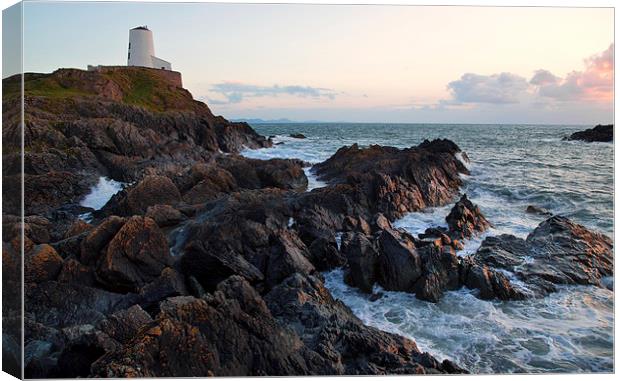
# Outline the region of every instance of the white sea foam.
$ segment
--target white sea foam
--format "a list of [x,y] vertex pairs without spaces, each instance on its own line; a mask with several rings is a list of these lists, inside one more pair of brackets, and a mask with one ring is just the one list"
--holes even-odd
[[545,298],[533,300],[505,302],[479,300],[475,291],[464,289],[447,292],[438,303],[424,302],[407,293],[386,291],[376,288],[385,296],[372,303],[368,296],[346,285],[343,281],[343,271],[339,269],[324,274],[326,285],[334,297],[345,302],[360,319],[369,325],[414,339],[421,350],[430,352],[439,359],[449,358],[474,373],[544,372],[607,371],[613,369],[613,338],[606,333],[613,325],[613,303],[610,298],[611,292],[593,287],[567,287]]
[[104,177],[100,177],[98,182],[80,203],[79,205],[97,210],[101,209],[110,199],[116,193],[123,189],[124,184],[120,182]]
[[308,184],[307,191],[310,191],[317,188],[321,188],[326,186],[328,185],[325,181],[318,180],[317,176],[312,172],[310,167],[306,167],[308,168],[304,168],[304,172],[306,175],[308,179]]

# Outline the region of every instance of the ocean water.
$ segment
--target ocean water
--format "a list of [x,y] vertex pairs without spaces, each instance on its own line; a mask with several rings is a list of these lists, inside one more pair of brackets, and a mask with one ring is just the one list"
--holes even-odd
[[101,209],[111,198],[116,193],[123,189],[124,185],[123,183],[104,177],[100,177],[97,184],[92,187],[89,192],[80,203],[81,206],[88,207],[97,210]]
[[[265,149],[243,151],[244,156],[256,158],[296,158],[315,163],[325,160],[342,146],[357,143],[361,145],[380,144],[402,148],[417,145],[424,139],[449,138],[468,154],[471,175],[463,177],[465,183],[462,190],[482,211],[494,226],[482,236],[468,241],[459,255],[475,252],[484,236],[506,233],[525,238],[545,217],[524,212],[528,205],[534,205],[564,216],[613,238],[613,145],[609,143],[586,143],[561,139],[588,126],[511,125],[351,124],[308,124],[266,124],[252,126],[261,134],[274,137],[274,141],[281,144]],[[421,349],[442,358],[449,358],[474,373],[552,372],[613,372],[613,291],[588,286],[563,287],[561,291],[541,299],[515,302],[483,301],[476,298],[474,292],[466,289],[450,292],[437,304],[421,301],[406,293],[382,291],[385,296],[374,302],[342,282],[342,270],[338,269],[325,274],[327,288],[367,324],[413,338]],[[452,206],[451,205],[409,214],[394,223],[416,235],[430,226],[445,226],[445,217]],[[326,186],[306,169],[312,188]],[[290,133],[303,133],[308,139],[289,138]]]

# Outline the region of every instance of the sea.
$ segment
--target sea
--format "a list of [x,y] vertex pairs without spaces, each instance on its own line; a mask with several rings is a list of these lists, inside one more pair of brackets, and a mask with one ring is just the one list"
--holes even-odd
[[[327,159],[340,147],[357,143],[362,146],[377,144],[403,148],[417,145],[425,139],[449,138],[468,154],[470,175],[464,176],[462,191],[478,206],[494,227],[483,235],[468,241],[458,255],[474,253],[486,236],[508,233],[524,238],[543,220],[543,216],[525,213],[527,206],[532,205],[566,217],[613,238],[613,144],[561,140],[572,133],[590,127],[562,125],[506,125],[404,124],[293,123],[289,124],[256,124],[252,126],[261,135],[272,136],[276,145],[270,148],[242,151],[243,156],[254,158],[297,158],[314,164]],[[386,291],[375,288],[385,296],[375,301],[344,283],[342,268],[323,273],[328,288],[335,297],[342,300],[365,324],[414,339],[421,350],[429,352],[440,359],[450,359],[473,373],[520,373],[613,372],[614,316],[613,291],[592,286],[565,286],[545,298],[523,301],[484,301],[476,298],[476,292],[465,288],[449,292],[437,303],[424,302],[407,293]],[[393,224],[416,235],[431,226],[443,226],[451,205],[408,214]],[[309,189],[325,186],[308,168]],[[302,133],[307,139],[291,138],[292,133]]]

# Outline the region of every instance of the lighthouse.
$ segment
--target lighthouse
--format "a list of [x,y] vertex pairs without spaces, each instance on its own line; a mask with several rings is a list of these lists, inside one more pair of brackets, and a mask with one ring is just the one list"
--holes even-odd
[[153,33],[145,26],[139,26],[129,31],[129,41],[127,61],[127,66],[139,66],[167,70],[171,70],[171,63],[155,56],[153,37]]

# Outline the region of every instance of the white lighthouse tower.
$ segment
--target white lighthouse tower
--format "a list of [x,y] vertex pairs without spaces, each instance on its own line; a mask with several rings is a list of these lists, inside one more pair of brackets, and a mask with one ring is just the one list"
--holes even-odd
[[155,56],[155,54],[152,31],[145,26],[138,26],[138,27],[131,29],[129,35],[129,42],[127,64],[129,66],[139,66],[167,70],[171,70],[171,63]]

